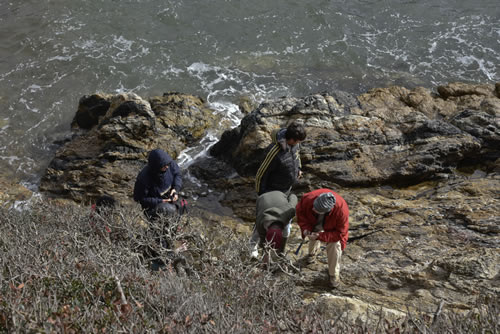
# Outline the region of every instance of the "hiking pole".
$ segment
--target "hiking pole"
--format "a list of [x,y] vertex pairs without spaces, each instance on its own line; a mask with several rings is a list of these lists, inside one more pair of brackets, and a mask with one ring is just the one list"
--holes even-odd
[[303,239],[299,245],[296,251],[295,250],[295,255],[299,255],[298,254],[303,244],[305,243],[306,239]]

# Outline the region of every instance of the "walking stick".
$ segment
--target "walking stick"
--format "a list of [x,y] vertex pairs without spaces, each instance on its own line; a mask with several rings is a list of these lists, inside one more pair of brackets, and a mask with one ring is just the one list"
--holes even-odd
[[295,255],[299,255],[298,254],[303,244],[305,243],[306,239],[303,239],[299,245],[296,251],[295,250]]

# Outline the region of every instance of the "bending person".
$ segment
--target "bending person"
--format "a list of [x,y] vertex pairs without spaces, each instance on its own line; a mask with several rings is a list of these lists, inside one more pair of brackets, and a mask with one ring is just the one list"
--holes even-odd
[[295,215],[295,207],[297,203],[297,197],[293,194],[287,195],[279,191],[270,191],[258,197],[256,208],[256,230],[259,236],[259,246],[263,248],[266,243],[270,245],[279,255],[283,254],[290,231],[291,227],[291,221]]
[[343,249],[345,249],[348,238],[348,233],[349,223],[348,219],[349,213],[348,205],[342,197],[331,190],[327,189],[320,189],[304,194],[296,208],[297,220],[302,232],[302,238],[309,238],[308,262],[312,263],[316,258],[319,245],[317,241],[326,243],[329,277],[332,288],[337,288],[340,284],[340,261]]

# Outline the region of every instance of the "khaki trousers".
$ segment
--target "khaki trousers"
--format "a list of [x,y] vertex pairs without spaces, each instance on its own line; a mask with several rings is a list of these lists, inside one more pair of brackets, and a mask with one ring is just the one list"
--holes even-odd
[[[340,279],[340,263],[342,252],[340,241],[335,242],[326,243],[326,247],[328,262],[328,268],[330,277],[334,277],[336,279]],[[316,240],[310,240],[309,243],[308,255],[316,256],[319,250],[320,243]]]

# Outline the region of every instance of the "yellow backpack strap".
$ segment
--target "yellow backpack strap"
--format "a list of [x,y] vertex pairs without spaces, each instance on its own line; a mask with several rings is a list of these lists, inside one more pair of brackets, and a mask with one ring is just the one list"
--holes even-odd
[[277,142],[267,154],[264,160],[257,171],[255,183],[257,194],[258,192],[259,194],[261,181],[263,176],[267,170],[270,164],[279,151],[280,150],[280,146]]

